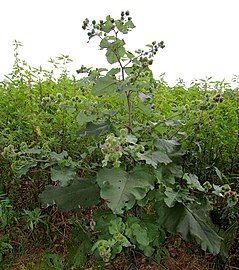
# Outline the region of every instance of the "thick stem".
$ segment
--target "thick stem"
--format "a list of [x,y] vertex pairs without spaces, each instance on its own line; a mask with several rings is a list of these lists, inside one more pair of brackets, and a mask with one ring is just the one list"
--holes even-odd
[[126,93],[127,102],[128,108],[128,130],[130,134],[132,130],[132,109],[131,96],[131,92],[129,91],[127,92]]
[[[126,95],[128,111],[128,132],[131,133],[132,129],[132,107],[131,96],[131,92],[129,89],[127,92],[126,90]],[[122,82],[123,81],[125,80],[124,67],[121,62],[119,58],[118,61],[120,66],[122,78]],[[118,59],[118,56],[117,57]]]

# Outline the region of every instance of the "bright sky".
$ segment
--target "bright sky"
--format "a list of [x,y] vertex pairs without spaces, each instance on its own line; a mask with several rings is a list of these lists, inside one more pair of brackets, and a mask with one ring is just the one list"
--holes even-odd
[[181,76],[187,83],[194,78],[203,78],[211,76],[215,79],[224,79],[231,80],[233,74],[239,74],[239,35],[238,31],[239,23],[239,0],[84,0],[1,0],[0,5],[1,10],[0,21],[0,78],[11,71],[11,67],[13,63],[13,48],[12,43],[14,39],[21,41],[24,45],[20,52],[24,59],[33,66],[46,65],[49,58],[58,56],[62,54],[69,54],[74,61],[71,66],[72,72],[82,65],[100,67],[105,66],[106,61],[103,52],[98,50],[97,44],[94,42],[87,44],[86,32],[81,29],[82,21],[87,17],[91,19],[102,19],[109,14],[118,18],[122,10],[130,10],[136,27],[128,36],[127,41],[131,49],[144,48],[144,45],[155,40],[165,42],[166,46],[155,59],[153,70],[156,77],[165,71],[167,81],[173,82]]

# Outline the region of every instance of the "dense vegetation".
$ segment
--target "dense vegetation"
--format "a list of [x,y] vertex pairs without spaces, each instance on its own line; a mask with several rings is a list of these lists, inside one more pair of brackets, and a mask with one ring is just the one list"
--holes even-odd
[[[201,247],[200,257],[209,256],[211,264],[221,269],[238,264],[238,220],[239,138],[239,103],[238,88],[223,82],[208,80],[193,81],[188,88],[181,81],[171,88],[162,78],[155,80],[150,69],[154,57],[164,46],[163,41],[146,44],[146,49],[129,52],[122,37],[127,34],[135,27],[128,11],[121,13],[121,18],[117,20],[109,16],[99,22],[86,19],[82,27],[90,38],[98,38],[100,49],[105,51],[107,62],[113,65],[112,69],[80,67],[75,76],[68,75],[67,65],[72,59],[64,55],[51,60],[53,69],[49,71],[31,67],[19,57],[20,42],[15,42],[15,62],[12,71],[0,85],[0,173],[0,269],[106,269],[137,269],[136,262],[137,256],[145,256],[148,261],[163,266],[163,261],[171,256],[167,243],[171,238],[192,243],[191,252]],[[127,258],[124,266],[115,265],[119,256]],[[60,70],[60,77],[54,74]]]

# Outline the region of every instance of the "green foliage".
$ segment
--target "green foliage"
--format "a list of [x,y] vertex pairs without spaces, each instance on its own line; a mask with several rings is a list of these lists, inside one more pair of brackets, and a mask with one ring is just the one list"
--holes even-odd
[[56,204],[64,211],[68,211],[82,207],[89,207],[94,205],[99,202],[99,188],[95,185],[95,181],[91,180],[83,179],[75,179],[72,184],[66,187],[62,187],[58,186],[57,187],[51,186],[47,186],[46,188],[40,196],[41,202],[42,200],[43,205],[47,206],[51,205]]
[[92,90],[94,95],[100,95],[98,96],[105,94],[109,94],[115,92],[117,89],[117,80],[109,76],[105,76],[98,79]]
[[79,223],[75,222],[73,224],[72,238],[69,244],[68,251],[68,256],[69,266],[73,268],[83,268],[87,261],[87,256],[91,253],[92,243],[91,235],[86,232]]
[[128,240],[123,234],[125,230],[125,225],[120,217],[115,217],[114,220],[110,220],[109,224],[107,224],[110,237],[108,240],[102,239],[97,241],[92,248],[92,252],[93,252],[97,249],[99,253],[99,254],[105,262],[107,262],[111,259],[115,257],[118,253],[122,252],[123,248],[123,247],[127,247],[131,246],[130,242]]
[[[180,232],[184,240],[190,240],[193,235],[196,239],[200,243],[203,250],[207,252],[207,250],[213,254],[218,254],[220,251],[220,247],[222,239],[216,233],[205,221],[205,215],[200,217],[192,206],[192,208],[186,207],[182,204],[177,204],[174,206],[169,208],[168,206],[160,205],[157,210],[160,216],[160,221],[167,231],[171,233],[175,233]],[[203,206],[201,204],[201,209]],[[200,210],[203,211],[203,209]]]
[[53,254],[47,253],[49,254],[45,254],[41,260],[41,262],[38,268],[40,270],[48,270],[46,269],[53,270],[63,270],[64,264],[63,265],[64,260],[63,257],[57,254]]
[[154,177],[147,171],[147,167],[139,166],[134,169],[133,171],[127,172],[120,168],[104,169],[100,170],[97,176],[97,182],[101,190],[101,197],[107,201],[110,209],[115,213],[120,214],[127,210],[131,209],[135,205],[136,201],[144,198],[149,190],[153,189]]
[[[224,259],[228,256],[237,232],[238,208],[238,186],[238,89],[221,82],[213,82],[209,80],[194,81],[187,89],[181,81],[171,88],[162,78],[156,81],[150,68],[154,57],[164,47],[164,43],[154,41],[146,45],[146,50],[139,49],[132,52],[128,50],[124,38],[135,26],[127,10],[118,20],[109,16],[100,21],[85,19],[82,26],[90,39],[99,37],[99,48],[105,52],[107,62],[112,65],[112,69],[83,67],[76,71],[83,76],[79,79],[68,75],[67,66],[71,61],[70,56],[62,55],[49,61],[53,67],[51,71],[31,67],[17,55],[21,43],[15,42],[15,62],[12,73],[0,84],[0,119],[1,180],[0,186],[7,195],[2,197],[0,203],[0,225],[4,232],[18,222],[25,222],[24,230],[41,234],[41,228],[49,230],[52,243],[57,239],[57,232],[65,236],[65,227],[72,226],[72,237],[67,248],[67,267],[83,268],[90,254],[94,253],[94,260],[102,258],[105,263],[116,258],[118,254],[134,249],[139,250],[147,257],[153,257],[160,261],[165,254],[161,254],[162,246],[169,234],[179,234],[186,242],[195,239],[202,249],[215,255],[220,254]],[[53,252],[43,256],[39,269],[63,269],[64,257]],[[34,203],[38,208],[31,207],[33,202],[17,198],[26,183],[25,192],[29,192],[32,182],[41,182],[34,195],[38,199]],[[0,239],[0,252],[1,256],[10,252],[13,247],[5,236]],[[57,207],[64,212],[60,225],[48,224],[57,219]],[[42,214],[38,204],[48,209],[49,215]],[[69,224],[64,215],[69,216],[76,222]],[[60,77],[56,76],[54,67],[61,72]]]
[[25,210],[24,208],[24,215],[27,223],[27,227],[32,231],[36,228],[38,224],[43,223],[41,224],[45,224],[44,218],[46,216],[41,214],[41,210],[37,208],[36,207],[33,211]]
[[59,181],[60,185],[60,186],[64,187],[68,185],[72,182],[75,177],[75,172],[74,168],[65,166],[64,167],[56,166],[51,168],[51,177],[52,181]]
[[127,219],[127,223],[126,236],[130,239],[132,243],[138,247],[139,249],[143,251],[145,255],[149,257],[152,256],[155,251],[155,248],[161,245],[164,241],[166,237],[164,230],[161,227],[155,219],[155,216],[149,215],[140,220],[139,218],[135,217],[130,217]]
[[88,135],[95,139],[100,135],[107,132],[111,130],[111,123],[108,121],[102,121],[104,122],[100,122],[96,123],[97,124],[91,122],[87,123],[86,128],[83,130],[82,130],[77,133],[78,137],[82,137]]
[[5,228],[11,225],[14,221],[16,214],[12,207],[11,202],[6,196],[5,194],[1,194],[0,197],[0,226],[1,228]]
[[8,254],[13,248],[9,242],[9,238],[8,235],[4,235],[0,237],[0,262],[2,262],[4,257],[4,255]]

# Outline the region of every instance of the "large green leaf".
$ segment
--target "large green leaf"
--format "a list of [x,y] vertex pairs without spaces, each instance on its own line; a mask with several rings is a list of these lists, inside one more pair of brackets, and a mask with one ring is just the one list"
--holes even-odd
[[75,169],[69,166],[60,166],[58,165],[51,168],[51,177],[52,181],[59,181],[60,185],[60,186],[64,187],[68,185],[75,177],[76,173],[75,174]]
[[193,188],[194,188],[200,191],[205,191],[205,190],[201,185],[199,181],[197,176],[193,174],[190,174],[186,173],[183,175],[183,179],[187,181],[187,184]]
[[108,16],[107,15],[106,20],[102,28],[103,31],[107,33],[109,33],[112,29],[113,24],[112,24],[110,16]]
[[151,165],[155,168],[157,168],[158,164],[162,163],[164,164],[168,164],[172,162],[172,161],[166,153],[159,151],[155,151],[153,152],[146,152],[142,154],[140,152],[138,155],[139,159],[146,162],[146,164]]
[[189,193],[187,189],[180,189],[176,191],[169,187],[166,187],[166,189],[164,193],[167,196],[164,199],[164,201],[168,207],[172,207],[178,202],[184,202],[188,200],[190,200]]
[[115,22],[116,26],[120,32],[125,33],[123,34],[127,34],[128,30],[127,32],[127,28],[124,23],[120,20],[116,20]]
[[95,225],[94,230],[97,231],[97,234],[99,238],[104,239],[108,239],[110,236],[109,230],[110,222],[118,217],[115,214],[114,215],[110,209],[106,210],[107,209],[97,209],[97,210],[93,212],[93,220],[95,221]]
[[111,64],[117,63],[118,59],[121,59],[117,57],[117,55],[113,50],[109,49],[108,49],[106,53],[106,57],[108,62]]
[[231,249],[232,245],[236,239],[239,226],[238,221],[235,221],[235,222],[231,224],[229,228],[221,233],[224,239],[222,243],[221,250],[220,249],[220,254],[223,258],[224,259],[228,258],[230,249]]
[[150,242],[150,241],[148,237],[147,232],[145,228],[141,227],[139,223],[134,223],[130,228],[132,233],[135,237],[137,242],[141,245],[144,246],[148,246]]
[[47,186],[45,190],[39,195],[40,199],[44,206],[54,205],[55,204],[64,211],[68,211],[76,209],[80,207],[89,207],[97,204],[100,198],[99,193],[99,189],[97,185],[94,180],[80,179],[75,179],[72,184],[66,187],[54,186]]
[[83,111],[81,111],[78,115],[76,119],[76,121],[77,121],[79,125],[83,125],[87,123],[95,121],[97,119],[96,115],[88,115]]
[[107,38],[103,38],[100,43],[99,45],[100,45],[101,50],[109,47],[110,45],[110,43]]
[[100,96],[104,94],[110,94],[114,93],[117,89],[117,81],[111,76],[106,76],[99,78],[96,82],[96,83],[93,87],[92,91],[94,95]]
[[79,226],[82,226],[77,224],[73,227],[71,240],[68,244],[68,256],[69,264],[74,268],[82,269],[86,262],[87,262],[87,258],[90,253],[92,246],[90,235],[83,230],[84,229]]
[[145,255],[147,256],[151,256],[154,251],[154,247],[156,243],[156,247],[157,246],[164,241],[165,237],[165,232],[164,234],[157,222],[156,216],[155,215],[152,219],[152,216],[148,216],[148,219],[145,219],[141,220],[135,216],[131,216],[127,218],[127,220],[125,234],[130,240],[132,244],[136,245],[139,249],[143,250]]
[[200,242],[201,248],[205,251],[207,250],[213,254],[218,254],[220,251],[220,249],[222,238],[218,236],[214,230],[206,223],[205,218],[200,216],[196,211],[194,211],[193,207],[189,208],[184,205],[179,203],[174,206],[170,208],[166,206],[163,202],[160,202],[157,208],[157,211],[159,215],[159,219],[162,226],[171,233],[175,233],[179,232],[184,240],[190,240],[192,236],[196,238],[196,240]]
[[71,269],[73,269],[77,268],[80,269],[84,266],[87,261],[88,254],[92,253],[91,252],[92,244],[89,238],[85,238],[80,242],[78,242],[78,246],[73,251],[73,247],[69,248],[70,249],[69,256],[70,256],[69,261],[74,268]]
[[169,154],[170,153],[171,153],[176,150],[179,145],[180,145],[176,140],[172,139],[171,140],[161,139],[158,138],[156,141],[156,146],[159,150],[164,151]]
[[111,64],[115,64],[113,63],[119,62],[120,59],[125,56],[126,52],[125,48],[124,47],[125,43],[124,40],[121,40],[117,38],[112,37],[114,41],[113,42],[109,42],[110,39],[105,39],[107,38],[102,39],[100,45],[101,49],[106,49],[106,55],[107,61]]
[[120,20],[116,20],[115,23],[119,31],[123,33],[123,34],[127,34],[129,30],[135,27],[132,21],[130,20],[125,23]]
[[97,181],[100,187],[101,191],[101,197],[107,201],[108,205],[113,212],[119,214],[123,213],[124,211],[132,208],[137,200],[140,200],[144,198],[149,190],[153,188],[154,178],[147,170],[147,168],[138,166],[133,171],[129,172],[124,171],[122,168],[103,169],[98,173],[97,177]]
[[98,137],[100,135],[106,132],[107,132],[112,129],[112,126],[110,121],[108,120],[104,121],[95,123],[90,122],[86,124],[86,128],[82,130],[80,130],[77,134],[80,139],[82,137],[88,135],[94,138],[94,139]]

